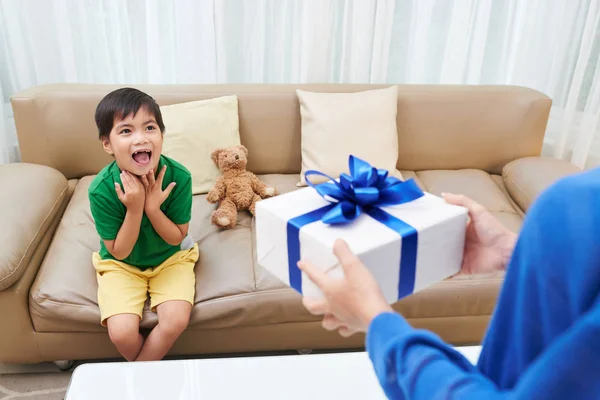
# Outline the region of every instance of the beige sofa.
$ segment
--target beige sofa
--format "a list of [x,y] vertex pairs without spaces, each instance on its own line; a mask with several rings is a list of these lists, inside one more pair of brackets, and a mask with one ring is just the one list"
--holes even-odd
[[[99,100],[117,86],[101,85],[60,84],[32,88],[11,97],[23,163],[0,166],[0,244],[0,362],[28,362],[119,357],[100,323],[96,297],[97,286],[90,254],[100,246],[89,209],[87,190],[92,178],[110,159],[100,147],[92,115]],[[566,162],[539,157],[551,103],[547,95],[521,87],[399,85],[397,126],[399,141],[398,167],[406,178],[414,177],[423,189],[435,194],[446,191],[466,194],[484,205],[506,226],[516,232],[529,205],[542,190],[557,179],[579,170]],[[189,328],[176,343],[170,355],[302,349],[361,348],[365,337],[359,335],[346,339],[322,329],[318,319],[304,311],[300,297],[256,264],[254,248],[254,221],[248,213],[241,213],[237,228],[223,232],[210,224],[211,205],[201,196],[194,196],[191,232],[199,244],[201,256],[197,266],[197,294]],[[175,85],[137,86],[155,97],[161,105],[233,94],[239,96],[240,131],[243,144],[249,149],[249,169],[282,192],[295,190],[301,165],[300,111],[295,89],[330,92],[367,90],[383,85]],[[454,345],[480,342],[488,323],[503,277],[500,273],[487,276],[464,276],[446,280],[399,302],[396,307],[414,326],[432,330]],[[151,328],[158,322],[155,314],[145,310],[142,327]]]

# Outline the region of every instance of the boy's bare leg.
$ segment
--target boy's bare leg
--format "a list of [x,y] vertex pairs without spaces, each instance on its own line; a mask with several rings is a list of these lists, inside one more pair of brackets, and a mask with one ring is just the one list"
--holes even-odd
[[139,331],[139,316],[134,314],[119,314],[108,318],[106,322],[108,329],[109,337],[120,353],[126,360],[131,361],[135,360],[141,349],[144,341],[142,336]]
[[189,322],[192,306],[188,301],[173,300],[162,303],[157,306],[158,324],[151,332],[147,338],[136,360],[137,361],[145,361],[160,360],[165,356],[176,340],[186,328]]

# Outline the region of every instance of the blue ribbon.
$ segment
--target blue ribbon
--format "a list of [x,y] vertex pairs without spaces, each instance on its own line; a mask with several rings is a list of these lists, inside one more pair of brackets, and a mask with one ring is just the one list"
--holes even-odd
[[[418,241],[418,232],[414,227],[384,211],[381,207],[408,203],[425,195],[413,179],[404,181],[388,176],[388,171],[374,168],[369,163],[354,156],[349,156],[349,174],[341,174],[339,182],[327,175],[318,171],[310,170],[305,173],[305,178],[309,186],[313,188],[331,204],[289,220],[287,227],[288,262],[290,285],[302,294],[302,276],[297,264],[300,259],[300,249],[299,232],[303,226],[320,220],[329,225],[340,225],[350,223],[364,213],[398,233],[402,238],[399,285],[398,289],[399,299],[413,293],[414,287]],[[319,175],[328,178],[329,182],[315,185],[307,178],[313,175]]]

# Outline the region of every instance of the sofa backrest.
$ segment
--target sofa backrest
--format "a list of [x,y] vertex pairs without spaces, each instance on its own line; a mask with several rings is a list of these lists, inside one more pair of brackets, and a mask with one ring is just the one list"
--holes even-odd
[[[536,90],[513,86],[421,85],[399,85],[397,124],[399,139],[398,170],[414,170],[475,168],[498,174],[505,164],[517,158],[540,154],[552,100]],[[95,107],[105,94],[124,85],[84,84],[55,84],[35,87],[16,94],[11,98],[19,143],[23,162],[47,165],[59,170],[69,179],[95,174],[112,159],[101,149],[94,120]],[[324,92],[353,92],[385,87],[390,85],[360,84],[248,84],[238,85],[220,84],[216,85],[131,85],[150,94],[162,105],[212,98],[232,94],[238,95],[241,142],[250,150],[248,169],[256,173],[299,173],[301,168],[301,121],[299,104],[295,89]]]

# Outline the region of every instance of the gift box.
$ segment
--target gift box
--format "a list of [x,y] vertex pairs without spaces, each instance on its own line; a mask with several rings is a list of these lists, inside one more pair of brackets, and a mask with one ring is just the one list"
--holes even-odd
[[310,184],[310,176],[323,174],[317,171],[306,171],[306,176],[309,187],[258,202],[256,206],[256,247],[258,263],[280,280],[304,295],[319,297],[323,295],[310,279],[298,269],[297,262],[301,259],[311,263],[333,277],[343,277],[343,270],[333,252],[333,245],[338,238],[343,239],[371,272],[379,284],[387,301],[391,303],[455,274],[461,270],[468,212],[464,207],[448,204],[441,198],[422,191],[412,179],[404,181],[389,176],[387,171],[374,168],[363,160],[349,156],[349,174],[343,174],[337,179],[317,185]]

